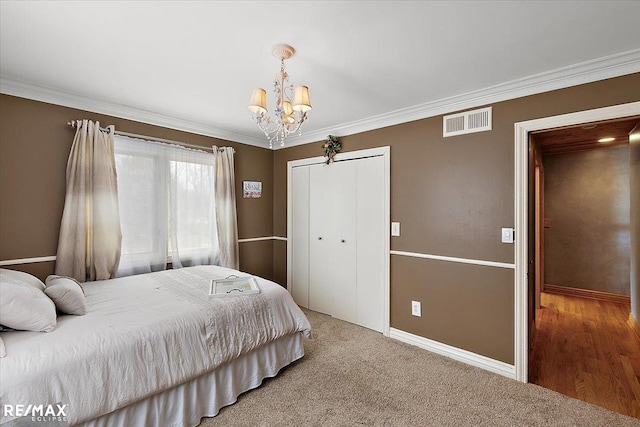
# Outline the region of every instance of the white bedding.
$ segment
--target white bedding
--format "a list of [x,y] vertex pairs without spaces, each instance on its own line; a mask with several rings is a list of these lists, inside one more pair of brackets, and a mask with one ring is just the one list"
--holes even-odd
[[[224,298],[211,298],[207,296],[210,279],[226,277],[240,272],[219,267],[200,266],[84,284],[87,307],[86,316],[60,316],[55,331],[48,333],[26,332],[2,333],[8,355],[0,361],[0,404],[68,404],[68,421],[73,424],[100,416],[185,382],[214,369],[224,363],[280,337],[298,332],[308,335],[310,328],[308,321],[283,287],[260,278],[256,278],[262,293]],[[2,417],[0,423],[9,420]]]

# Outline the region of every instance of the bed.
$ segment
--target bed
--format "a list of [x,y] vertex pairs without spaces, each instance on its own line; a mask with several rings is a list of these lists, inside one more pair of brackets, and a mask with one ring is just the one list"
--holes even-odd
[[[195,426],[204,417],[215,416],[222,407],[234,403],[238,395],[260,385],[264,378],[275,376],[281,369],[304,355],[303,337],[310,334],[310,323],[284,288],[272,282],[255,277],[261,293],[219,298],[208,296],[210,280],[246,273],[215,266],[198,266],[82,284],[88,312],[83,316],[61,315],[54,330],[49,333],[18,331],[0,333],[6,349],[6,357],[0,359],[0,405],[28,404],[65,405],[65,421],[72,425],[101,426]],[[2,413],[1,424],[13,418]]]

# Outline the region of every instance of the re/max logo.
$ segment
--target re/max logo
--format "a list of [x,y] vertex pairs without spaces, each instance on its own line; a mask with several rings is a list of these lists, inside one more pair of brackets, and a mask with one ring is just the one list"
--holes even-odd
[[52,417],[67,418],[67,404],[50,404],[46,405],[22,404],[11,405],[5,404],[2,409],[3,417]]

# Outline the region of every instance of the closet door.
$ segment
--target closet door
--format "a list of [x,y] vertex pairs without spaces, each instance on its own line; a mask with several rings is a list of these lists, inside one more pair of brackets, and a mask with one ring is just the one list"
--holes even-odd
[[385,325],[388,313],[387,300],[389,243],[388,232],[388,149],[364,151],[362,157],[352,156],[329,165],[314,163],[315,158],[307,162],[296,162],[301,166],[291,166],[290,172],[292,181],[289,217],[291,221],[290,249],[287,254],[291,262],[289,274],[292,295],[298,304],[313,310],[381,332]]
[[357,160],[357,167],[357,240],[358,244],[357,257],[357,317],[356,324],[381,332],[383,331],[384,301],[385,260],[385,240],[387,231],[385,220],[385,164],[382,156]]
[[291,185],[292,197],[291,216],[292,214],[292,234],[290,243],[292,246],[292,262],[291,287],[290,292],[295,302],[302,307],[309,308],[309,302],[309,197],[309,166],[301,166],[292,169],[292,181]]
[[330,168],[320,164],[309,166],[309,295],[309,309],[323,313],[332,314],[333,308],[333,253],[331,245],[334,240],[333,219],[333,202],[332,191],[333,184]]
[[311,165],[309,173],[309,249],[309,308],[351,322],[356,322],[356,252],[357,248],[356,235],[356,169],[355,162],[337,162],[330,165]]
[[331,216],[333,224],[333,232],[331,244],[332,258],[331,273],[333,289],[333,305],[331,313],[336,318],[354,323],[356,323],[357,283],[357,251],[360,243],[357,239],[357,226],[356,222],[357,210],[357,161],[342,161],[326,166],[332,182],[331,191],[333,200]]

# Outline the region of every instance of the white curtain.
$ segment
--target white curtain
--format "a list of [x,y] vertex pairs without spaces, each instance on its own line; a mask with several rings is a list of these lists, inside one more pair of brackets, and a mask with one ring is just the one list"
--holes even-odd
[[118,193],[122,234],[122,252],[117,276],[122,276],[152,272],[166,269],[167,259],[167,235],[168,214],[167,173],[166,160],[160,145],[115,135],[115,156],[119,194]]
[[215,194],[216,206],[217,224],[220,247],[220,265],[227,268],[239,269],[239,255],[235,188],[234,165],[234,149],[229,147],[218,148],[214,145],[213,150],[216,161]]
[[78,126],[68,160],[66,174],[66,194],[58,244],[55,270],[56,274],[72,277],[80,281],[100,280],[112,278],[117,271],[121,245],[121,233],[118,209],[118,195],[114,154],[114,127],[110,126],[105,130],[101,130],[98,122],[84,120]]
[[[222,238],[226,251],[230,234],[220,223],[216,184],[219,175],[217,151],[216,155],[197,150],[192,150],[174,145],[152,142],[115,135],[116,161],[120,194],[120,212],[123,234],[122,253],[118,276],[142,273],[164,269],[169,257],[174,268],[205,264],[225,265],[220,250],[219,229],[224,231]],[[229,194],[225,189],[222,203],[224,207],[222,221],[229,221]],[[235,217],[235,195],[233,201],[233,222],[235,241],[235,263],[237,267],[237,229]],[[231,154],[231,161],[224,161],[222,168],[230,167],[233,182],[233,162],[232,149],[228,149]]]
[[216,203],[214,198],[215,174],[215,158],[213,154],[185,149],[172,149],[167,153],[170,165],[169,184],[170,227],[169,234],[171,238],[170,250],[172,263],[174,268],[196,265],[219,264],[219,244],[216,223]]

